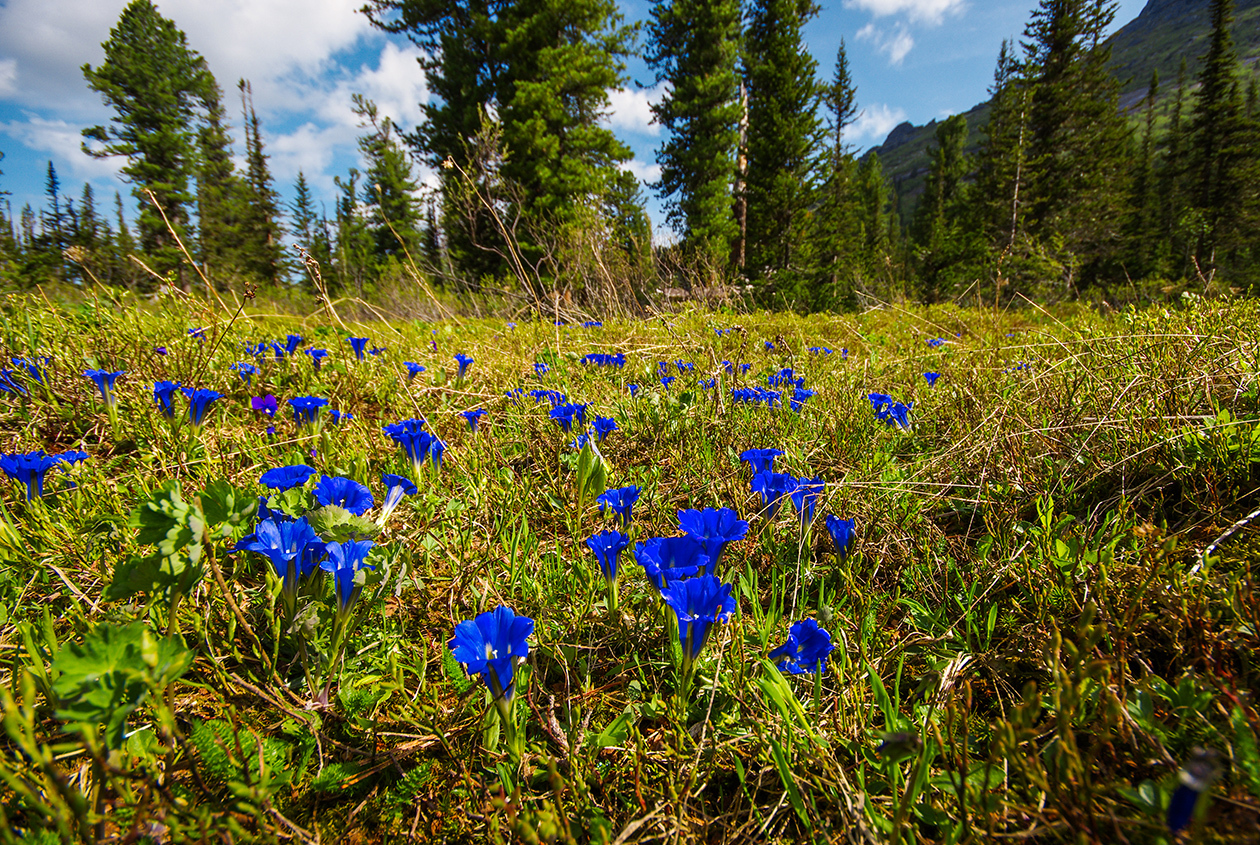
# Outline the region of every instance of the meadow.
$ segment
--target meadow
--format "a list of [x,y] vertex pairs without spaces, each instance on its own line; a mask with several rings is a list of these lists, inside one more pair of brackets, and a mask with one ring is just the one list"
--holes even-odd
[[35,295],[0,300],[6,364],[0,382],[0,709],[0,842],[225,842],[1240,842],[1260,839],[1257,679],[1260,535],[1248,521],[1260,489],[1260,306],[1253,300],[1194,297],[1118,312],[1071,306],[992,310],[886,305],[857,314],[805,316],[684,309],[646,319],[532,318],[354,322],[330,310],[302,318],[168,293],[144,304],[104,295],[59,304]]

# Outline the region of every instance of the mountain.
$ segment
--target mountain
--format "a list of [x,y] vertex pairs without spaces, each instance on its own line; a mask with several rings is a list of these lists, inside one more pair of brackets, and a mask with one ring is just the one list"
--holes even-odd
[[[1196,78],[1201,57],[1207,50],[1210,33],[1209,0],[1149,0],[1139,15],[1116,32],[1109,40],[1112,51],[1111,66],[1121,84],[1120,108],[1131,111],[1138,107],[1146,96],[1152,70],[1158,70],[1160,81],[1161,101],[1174,93],[1181,56],[1187,59],[1187,78],[1190,83]],[[908,221],[921,193],[928,166],[928,148],[933,145],[937,122],[933,120],[923,127],[904,122],[893,129],[882,144],[864,154],[877,153],[894,187],[903,221]],[[1260,0],[1236,0],[1232,33],[1238,53],[1246,66],[1255,69],[1260,58]],[[988,120],[988,105],[985,101],[966,112],[969,132],[967,145],[970,152],[976,152],[983,137],[982,129]]]

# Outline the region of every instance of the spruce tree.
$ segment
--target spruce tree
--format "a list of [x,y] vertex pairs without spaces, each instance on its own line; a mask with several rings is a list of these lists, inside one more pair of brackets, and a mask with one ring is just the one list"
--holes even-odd
[[958,113],[937,125],[934,147],[928,149],[929,167],[922,197],[915,211],[910,233],[915,244],[917,269],[923,298],[929,302],[936,302],[955,282],[960,281],[960,265],[975,257],[975,242],[971,236],[967,212],[970,202],[970,191],[966,179],[971,170],[971,162],[965,151],[968,130],[966,116]]
[[212,278],[241,272],[241,254],[243,185],[235,169],[231,140],[221,91],[216,83],[206,98],[206,116],[197,133],[198,158],[197,199],[199,238],[199,258],[203,272]]
[[1159,90],[1158,72],[1153,70],[1145,99],[1143,128],[1138,154],[1134,162],[1127,228],[1129,272],[1133,277],[1142,277],[1155,272],[1160,251],[1160,217],[1159,200],[1156,190],[1157,153],[1155,131],[1157,102]]
[[274,284],[284,279],[288,273],[283,251],[283,231],[280,221],[279,196],[275,189],[264,148],[259,121],[252,101],[252,89],[248,81],[242,79],[237,84],[241,95],[245,129],[246,171],[243,183],[243,202],[240,209],[241,225],[240,260],[242,271],[265,283]]
[[308,292],[314,293],[316,288],[314,270],[304,263],[308,257],[318,263],[319,273],[332,273],[333,267],[326,220],[316,213],[312,194],[304,173],[300,170],[294,188],[294,198],[289,208],[291,230],[296,244],[304,254],[301,259],[302,263],[301,280]]
[[856,163],[845,139],[845,131],[857,117],[856,88],[850,75],[845,44],[843,38],[838,49],[832,82],[822,94],[827,110],[827,134],[830,141],[820,192],[815,231],[817,242],[816,253],[819,257],[819,282],[815,287],[813,302],[815,308],[852,306],[852,280],[860,250],[858,239],[859,223],[854,187]]
[[100,66],[83,65],[82,71],[88,83],[116,111],[110,125],[85,128],[83,150],[94,157],[124,156],[128,160],[121,170],[134,185],[133,192],[139,203],[138,222],[141,248],[150,256],[155,270],[164,273],[181,267],[182,255],[160,214],[149,201],[145,191],[152,192],[175,233],[188,244],[189,206],[192,200],[188,184],[195,171],[195,121],[212,91],[213,79],[202,57],[188,46],[186,36],[169,20],[161,16],[150,0],[131,0],[103,46],[106,58]]
[[747,228],[746,275],[769,285],[764,295],[784,304],[800,305],[813,297],[807,286],[815,267],[808,246],[813,243],[809,210],[815,198],[818,150],[821,141],[818,111],[820,92],[816,76],[816,64],[803,42],[801,28],[819,9],[811,0],[754,0],[745,37],[744,77],[749,91],[746,194],[747,200]]
[[1022,195],[1027,176],[1027,148],[1029,91],[1010,43],[1004,40],[999,52],[992,85],[989,89],[990,103],[989,119],[983,128],[984,136],[977,162],[975,195],[978,207],[976,212],[980,227],[993,248],[999,252],[1010,250],[1020,237],[1025,209],[1025,199]]
[[1256,152],[1251,145],[1255,140],[1244,111],[1244,102],[1237,77],[1238,59],[1230,33],[1233,16],[1233,0],[1212,0],[1210,8],[1212,31],[1208,52],[1203,56],[1197,95],[1190,119],[1187,156],[1191,212],[1195,213],[1197,230],[1193,250],[1198,270],[1207,276],[1221,264],[1228,266],[1231,255],[1243,249],[1254,235],[1254,184]]
[[1111,51],[1102,39],[1115,14],[1116,3],[1103,0],[1041,0],[1025,30],[1023,76],[1030,89],[1028,116],[1028,170],[1026,186],[1029,232],[1045,245],[1062,246],[1065,271],[1070,277],[1074,263],[1080,261],[1095,267],[1116,255],[1119,245],[1129,140],[1127,122],[1118,109],[1119,84],[1107,66]]
[[648,25],[649,46],[646,58],[656,74],[656,82],[667,86],[666,94],[651,107],[655,120],[667,134],[655,157],[662,173],[654,189],[664,202],[669,223],[681,233],[684,248],[699,257],[702,262],[721,267],[729,261],[736,228],[732,205],[740,111],[738,63],[741,7],[738,0],[655,0]]
[[418,188],[407,152],[400,143],[393,123],[389,117],[379,117],[375,103],[358,95],[353,96],[353,107],[361,126],[371,131],[359,138],[358,146],[365,165],[364,182],[361,196],[368,218],[369,229],[374,245],[373,263],[379,268],[391,260],[402,261],[409,255],[413,255],[419,242],[420,211],[416,195]]

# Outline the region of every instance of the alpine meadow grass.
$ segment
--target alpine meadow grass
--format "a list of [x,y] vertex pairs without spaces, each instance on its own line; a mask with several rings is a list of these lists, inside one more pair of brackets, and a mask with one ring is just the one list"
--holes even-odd
[[0,594],[0,841],[587,842],[1094,842],[1255,841],[1259,833],[1260,529],[1248,521],[1260,497],[1260,304],[1198,298],[1104,314],[1082,307],[998,311],[888,306],[845,316],[686,310],[645,319],[345,323],[277,316],[258,303],[234,313],[168,294],[151,303],[10,296],[0,301],[5,362],[0,386]]

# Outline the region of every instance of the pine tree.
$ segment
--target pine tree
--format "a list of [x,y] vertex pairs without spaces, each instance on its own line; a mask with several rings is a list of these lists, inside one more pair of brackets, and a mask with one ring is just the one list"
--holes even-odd
[[67,244],[67,216],[60,193],[60,182],[53,163],[50,159],[47,164],[45,190],[46,205],[40,215],[41,223],[41,232],[44,248],[55,252],[58,257]]
[[335,279],[325,278],[335,293],[351,293],[361,296],[365,285],[372,279],[374,242],[358,203],[360,171],[350,168],[346,181],[334,176],[334,182],[340,193],[336,208],[335,231]]
[[274,284],[286,278],[287,268],[283,253],[283,231],[280,221],[279,200],[267,161],[258,118],[253,105],[251,85],[243,79],[237,83],[241,95],[245,131],[246,161],[240,234],[240,264],[245,273],[267,284]]
[[855,180],[855,193],[858,209],[862,264],[858,274],[870,281],[879,281],[885,288],[884,294],[889,294],[895,280],[894,259],[896,252],[896,236],[899,226],[893,205],[893,192],[877,153],[871,152],[860,161]]
[[122,13],[108,40],[102,44],[106,56],[99,68],[84,64],[82,71],[88,83],[116,111],[109,127],[97,126],[83,130],[85,152],[96,157],[125,156],[128,162],[121,170],[134,185],[133,193],[141,205],[138,220],[141,246],[150,257],[156,271],[164,273],[181,267],[182,255],[159,212],[150,203],[145,191],[151,191],[176,234],[187,242],[190,196],[188,183],[195,170],[195,119],[212,91],[213,79],[202,57],[188,47],[186,36],[171,21],[161,16],[150,0],[132,0]]
[[669,223],[681,232],[684,248],[701,257],[701,262],[721,267],[728,262],[737,227],[732,208],[739,120],[741,113],[737,64],[740,34],[740,3],[736,0],[655,0],[648,25],[649,45],[647,60],[656,73],[656,82],[667,85],[665,96],[652,106],[652,114],[668,135],[655,155],[662,172],[655,189],[664,202]]
[[[326,220],[316,213],[312,194],[304,173],[300,171],[294,187],[294,198],[289,209],[291,228],[296,244],[305,255],[316,262],[321,273],[331,273],[333,268]],[[312,269],[304,264],[301,277],[308,292],[315,293],[315,278]]]
[[744,76],[749,92],[748,171],[745,186],[747,201],[747,276],[769,282],[772,293],[799,305],[813,297],[806,283],[815,269],[808,247],[812,242],[810,211],[817,182],[817,152],[821,141],[818,109],[820,92],[816,77],[816,64],[803,43],[801,29],[819,10],[812,0],[755,0],[745,38]]
[[1027,149],[1029,92],[1010,44],[1004,40],[1000,49],[990,93],[990,117],[983,129],[984,137],[978,158],[976,178],[977,218],[986,237],[994,249],[1000,252],[1010,250],[1020,237],[1026,202],[1022,194],[1027,175]]
[[1160,250],[1160,218],[1159,199],[1156,192],[1156,139],[1155,135],[1156,107],[1159,90],[1158,72],[1153,70],[1145,101],[1144,122],[1138,155],[1134,163],[1129,211],[1130,216],[1126,236],[1129,242],[1128,253],[1131,264],[1130,275],[1141,278],[1154,272]]

